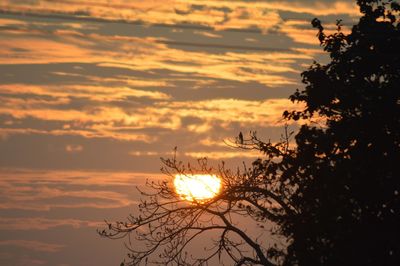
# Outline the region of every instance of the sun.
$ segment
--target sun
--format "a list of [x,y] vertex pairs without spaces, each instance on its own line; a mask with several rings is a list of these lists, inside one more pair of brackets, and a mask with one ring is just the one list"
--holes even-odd
[[221,179],[215,175],[201,174],[179,174],[175,175],[174,184],[177,194],[183,199],[189,201],[204,201],[212,198],[217,195],[221,187]]

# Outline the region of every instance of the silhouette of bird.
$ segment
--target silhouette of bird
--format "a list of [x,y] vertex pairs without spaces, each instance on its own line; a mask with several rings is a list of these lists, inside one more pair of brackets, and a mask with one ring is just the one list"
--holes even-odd
[[242,132],[240,132],[238,137],[240,145],[241,144],[245,143],[244,142],[243,136]]

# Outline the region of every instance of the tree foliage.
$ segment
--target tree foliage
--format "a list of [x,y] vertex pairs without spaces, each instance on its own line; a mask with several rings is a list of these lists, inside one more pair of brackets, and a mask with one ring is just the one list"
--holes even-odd
[[358,1],[358,3],[363,14],[359,22],[348,35],[342,33],[338,23],[338,32],[327,37],[319,20],[314,19],[313,24],[319,31],[318,35],[324,50],[330,54],[331,62],[325,65],[315,63],[306,71],[302,73],[305,90],[297,92],[291,96],[292,100],[306,103],[306,110],[284,114],[289,118],[296,119],[302,118],[307,119],[318,116],[326,120],[324,127],[304,125],[296,136],[297,148],[295,158],[291,166],[294,173],[287,177],[299,186],[292,198],[292,203],[298,211],[298,215],[284,220],[281,225],[283,233],[292,240],[286,259],[286,264],[315,265],[400,265],[400,203],[399,199],[400,187],[400,103],[400,42],[399,5],[392,1]]
[[[111,238],[130,237],[141,240],[142,246],[128,240],[130,259],[126,265],[136,265],[149,262],[165,265],[205,265],[214,258],[225,258],[238,265],[400,265],[400,166],[400,41],[399,5],[395,1],[357,0],[363,15],[348,35],[342,32],[339,20],[335,34],[327,35],[319,19],[313,19],[312,24],[318,31],[318,37],[324,50],[330,55],[330,62],[326,64],[313,63],[301,76],[306,89],[297,91],[289,98],[305,104],[305,110],[283,113],[288,120],[300,120],[303,124],[295,137],[296,145],[293,149],[289,147],[290,134],[286,133],[279,144],[260,141],[255,133],[246,138],[240,133],[235,146],[244,149],[254,149],[262,152],[264,157],[237,171],[231,171],[222,164],[216,168],[209,167],[205,159],[200,160],[197,167],[183,164],[175,158],[163,160],[164,172],[172,178],[175,174],[206,173],[216,173],[221,177],[223,188],[216,197],[206,201],[187,202],[179,197],[169,182],[147,183],[153,192],[142,192],[144,199],[140,206],[140,213],[132,216],[125,222],[108,223],[108,229],[100,232],[104,236]],[[248,235],[243,225],[235,223],[236,217],[243,217],[254,222],[260,229],[282,236],[287,240],[287,244],[274,243],[267,237],[256,238]],[[212,247],[207,248],[201,257],[194,257],[187,253],[187,249],[196,239],[211,232],[215,238]],[[314,118],[324,121],[321,126],[313,123]]]

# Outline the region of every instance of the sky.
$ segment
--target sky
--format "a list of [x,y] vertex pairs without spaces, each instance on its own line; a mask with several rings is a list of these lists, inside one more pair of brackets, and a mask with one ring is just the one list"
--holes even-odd
[[[174,147],[178,147],[178,159],[192,161],[205,156],[213,162],[225,161],[232,169],[245,161],[250,162],[261,155],[255,152],[235,149],[227,145],[241,132],[257,131],[259,138],[278,142],[284,128],[283,111],[302,107],[287,100],[290,94],[303,87],[300,74],[310,66],[313,61],[326,62],[327,58],[320,46],[309,21],[316,17],[320,18],[328,31],[334,31],[336,19],[342,19],[345,31],[358,20],[359,14],[355,1],[333,0],[316,1],[310,0],[259,1],[253,0],[145,0],[92,0],[88,1],[66,0],[0,0],[0,265],[118,265],[126,254],[122,242],[99,239],[95,228],[101,228],[104,220],[122,220],[135,210],[139,196],[134,186],[143,186],[146,178],[162,178],[160,157],[172,157]],[[296,124],[290,123],[289,129],[296,130]]]

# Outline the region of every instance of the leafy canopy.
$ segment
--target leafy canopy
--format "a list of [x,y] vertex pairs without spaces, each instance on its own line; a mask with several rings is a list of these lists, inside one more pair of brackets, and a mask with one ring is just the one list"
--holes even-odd
[[284,218],[281,224],[283,233],[292,240],[287,250],[286,265],[400,265],[400,244],[399,240],[400,208],[399,196],[400,190],[400,100],[400,31],[399,16],[400,6],[394,1],[365,1],[358,0],[358,4],[363,15],[348,35],[342,34],[339,21],[337,33],[327,36],[320,21],[316,19],[311,23],[319,31],[318,36],[322,46],[329,53],[331,61],[325,65],[315,63],[306,71],[302,75],[305,90],[294,93],[290,98],[294,101],[304,102],[306,106],[305,110],[299,112],[285,113],[286,117],[293,119],[322,117],[327,122],[322,126],[304,125],[296,136],[297,147],[295,157],[288,160],[294,174],[290,173],[287,178],[299,186],[291,198],[293,204],[298,211],[298,215]]

